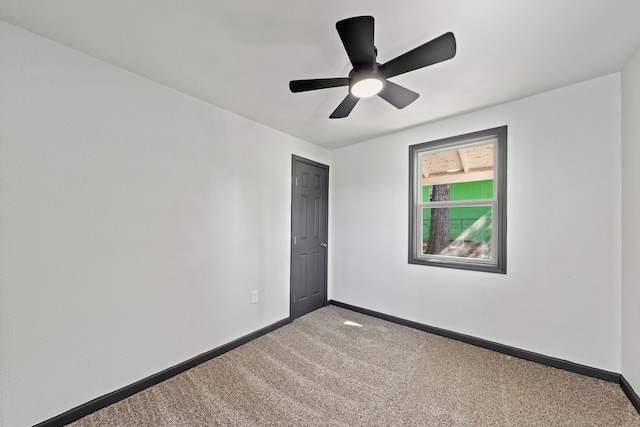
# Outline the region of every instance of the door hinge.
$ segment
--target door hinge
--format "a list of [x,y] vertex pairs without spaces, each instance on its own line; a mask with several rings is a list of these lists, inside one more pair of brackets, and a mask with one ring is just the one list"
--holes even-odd
[[294,245],[298,244],[297,243],[297,236],[294,236]]
[[295,181],[295,186],[298,186],[298,179],[296,176]]
[[293,303],[297,302],[296,301],[296,298],[294,293],[293,298]]

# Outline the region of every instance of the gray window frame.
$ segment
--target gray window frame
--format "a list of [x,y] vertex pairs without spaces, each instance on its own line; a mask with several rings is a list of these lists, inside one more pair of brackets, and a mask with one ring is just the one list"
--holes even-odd
[[[427,142],[416,144],[409,147],[409,263],[414,264],[506,274],[507,248],[507,221],[506,214],[507,182],[507,125],[503,126]],[[418,161],[422,153],[453,148],[471,143],[475,140],[487,139],[495,136],[494,197],[492,219],[492,251],[495,251],[492,261],[469,258],[422,254],[422,217],[421,210],[424,204],[421,200],[422,186]]]

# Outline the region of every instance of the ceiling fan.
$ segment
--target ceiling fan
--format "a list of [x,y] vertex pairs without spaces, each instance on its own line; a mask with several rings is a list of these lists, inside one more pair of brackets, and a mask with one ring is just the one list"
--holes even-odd
[[454,35],[450,31],[381,65],[376,62],[377,49],[374,45],[374,18],[370,16],[360,16],[342,20],[336,23],[336,28],[353,67],[348,77],[301,80],[290,81],[289,87],[293,93],[343,86],[349,86],[349,93],[329,117],[332,118],[343,118],[348,116],[360,99],[377,95],[399,109],[406,107],[418,98],[419,94],[392,82],[387,79],[395,76],[453,58],[456,53],[456,43]]

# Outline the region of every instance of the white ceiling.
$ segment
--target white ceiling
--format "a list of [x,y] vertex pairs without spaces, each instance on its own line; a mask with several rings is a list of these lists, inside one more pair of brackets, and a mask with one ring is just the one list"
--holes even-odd
[[[640,0],[351,0],[54,0],[0,0],[0,19],[19,26],[160,83],[263,124],[327,148],[340,147],[410,127],[619,71],[640,44]],[[458,51],[454,59],[390,79],[422,95],[417,101],[400,111],[379,98],[362,99],[347,119],[327,118],[349,90],[345,87],[293,94],[288,89],[289,80],[346,76],[351,68],[334,26],[338,20],[358,15],[375,16],[375,42],[378,49],[378,62],[382,63],[450,30],[457,39]]]

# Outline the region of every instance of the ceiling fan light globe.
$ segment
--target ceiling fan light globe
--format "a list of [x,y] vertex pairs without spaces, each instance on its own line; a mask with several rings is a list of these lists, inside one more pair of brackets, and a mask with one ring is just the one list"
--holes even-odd
[[353,96],[360,98],[365,98],[373,96],[378,94],[384,87],[384,82],[382,79],[375,77],[367,77],[354,82],[350,87],[350,91]]

